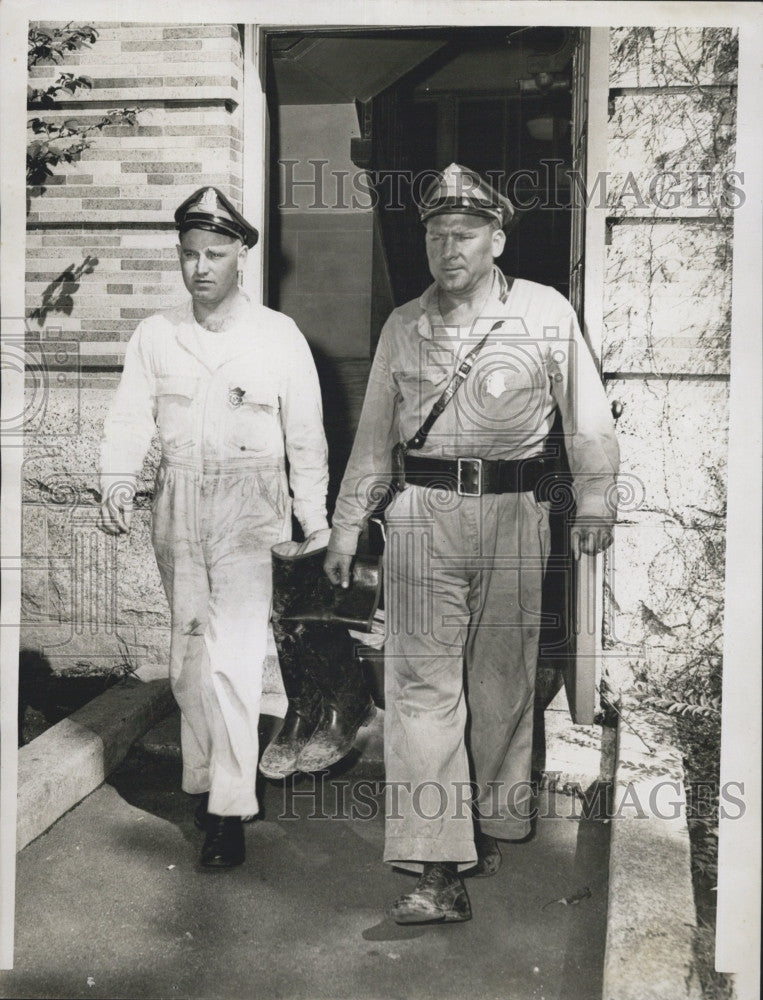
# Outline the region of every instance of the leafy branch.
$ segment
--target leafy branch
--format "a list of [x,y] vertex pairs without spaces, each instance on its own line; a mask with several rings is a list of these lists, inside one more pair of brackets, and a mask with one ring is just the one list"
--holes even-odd
[[40,138],[31,140],[27,146],[27,163],[26,168],[27,184],[41,187],[53,172],[53,168],[62,163],[72,163],[78,161],[82,152],[91,146],[93,137],[109,125],[136,125],[139,109],[111,110],[95,121],[88,122],[75,118],[59,123],[39,118],[29,119],[27,129]]
[[28,34],[28,67],[51,62],[61,62],[67,53],[75,51],[86,45],[93,45],[98,37],[98,32],[93,25],[74,26],[70,22],[62,28],[44,28],[39,25],[31,25]]
[[[28,185],[42,187],[58,165],[78,161],[83,151],[91,146],[93,138],[109,126],[120,125],[136,126],[139,109],[114,109],[95,119],[70,118],[62,122],[39,117],[30,118],[27,125],[30,138],[27,144],[26,176]],[[95,44],[98,37],[98,30],[92,25],[75,26],[70,23],[62,28],[43,28],[38,25],[30,26],[28,34],[28,68],[61,63],[67,55]],[[53,109],[61,99],[74,96],[81,90],[93,88],[93,82],[89,77],[68,72],[60,72],[55,80],[43,87],[27,86],[27,110]]]

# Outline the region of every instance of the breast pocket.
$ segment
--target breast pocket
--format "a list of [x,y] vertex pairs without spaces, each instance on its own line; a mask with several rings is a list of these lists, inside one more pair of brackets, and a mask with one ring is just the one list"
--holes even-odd
[[448,373],[441,368],[432,366],[423,366],[417,369],[393,371],[392,375],[400,398],[400,412],[404,427],[407,431],[410,422],[416,423],[416,427],[412,429],[411,433],[415,432],[431,410],[433,406],[444,390],[449,378]]
[[157,424],[163,447],[175,451],[187,450],[193,447],[196,427],[197,404],[200,380],[191,376],[169,376],[156,378],[156,388]]
[[261,379],[244,378],[237,381],[229,380],[225,405],[224,435],[226,444],[241,455],[250,454],[259,457],[280,458],[283,454],[283,438],[280,417],[280,401],[275,387]]

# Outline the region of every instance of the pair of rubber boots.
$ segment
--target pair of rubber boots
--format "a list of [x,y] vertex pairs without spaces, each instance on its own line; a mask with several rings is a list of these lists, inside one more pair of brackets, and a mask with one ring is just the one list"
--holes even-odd
[[333,586],[323,572],[326,548],[305,552],[304,545],[285,541],[272,549],[273,593],[272,626],[288,707],[281,729],[265,750],[260,761],[260,770],[267,778],[282,779],[296,772],[313,772],[326,769],[346,756],[351,750],[360,727],[374,717],[375,707],[348,628],[367,626],[377,606],[381,582],[379,569],[374,573],[373,564],[358,566],[348,592]]

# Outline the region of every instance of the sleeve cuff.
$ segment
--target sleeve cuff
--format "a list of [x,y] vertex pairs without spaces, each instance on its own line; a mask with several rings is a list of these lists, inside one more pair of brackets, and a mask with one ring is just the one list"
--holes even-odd
[[604,499],[596,497],[582,497],[578,503],[577,507],[576,522],[582,522],[589,521],[603,522],[607,523],[610,527],[615,524],[617,511]]
[[328,548],[336,552],[347,555],[354,555],[357,549],[358,539],[360,533],[359,529],[346,529],[338,526],[334,526],[331,533]]
[[305,519],[301,524],[304,534],[306,538],[315,532],[328,529],[328,522],[325,514],[317,514]]

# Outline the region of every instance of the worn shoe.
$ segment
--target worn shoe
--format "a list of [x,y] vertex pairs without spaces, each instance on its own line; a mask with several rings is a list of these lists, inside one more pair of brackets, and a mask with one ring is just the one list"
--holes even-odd
[[474,868],[470,869],[467,874],[471,877],[488,877],[496,874],[501,865],[502,856],[496,839],[478,831],[475,835],[475,845],[478,856],[478,861]]
[[275,780],[282,779],[298,771],[297,760],[302,750],[316,729],[316,718],[308,719],[297,713],[290,704],[281,729],[265,750],[259,764],[259,769],[264,776]]
[[424,870],[413,892],[402,896],[395,901],[390,910],[390,915],[397,924],[465,921],[471,919],[471,908],[464,884],[454,866],[446,863],[429,863],[424,865]]
[[207,812],[206,829],[206,836],[200,858],[200,866],[209,869],[225,869],[241,865],[245,858],[245,847],[243,829],[241,817],[235,816],[220,816]]
[[[208,813],[208,805],[209,793],[205,792],[200,796],[200,800],[194,811],[194,824],[196,828],[202,831],[206,831],[206,824]],[[249,823],[254,821],[255,815],[241,816],[242,823]]]
[[350,723],[345,715],[329,704],[325,704],[321,718],[314,732],[299,754],[296,763],[296,770],[307,773],[323,770],[344,758],[352,749],[359,728],[367,723],[375,716],[376,708],[370,698],[367,707],[356,717],[356,721]]

